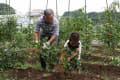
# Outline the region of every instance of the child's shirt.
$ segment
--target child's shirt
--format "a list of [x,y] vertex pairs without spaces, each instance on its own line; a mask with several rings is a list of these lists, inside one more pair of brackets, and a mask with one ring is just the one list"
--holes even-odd
[[[78,48],[75,49],[79,52],[78,55],[78,60],[80,60],[81,54],[81,47],[82,49],[81,41],[79,41],[79,45]],[[64,48],[69,48],[69,41],[68,39],[64,45]]]

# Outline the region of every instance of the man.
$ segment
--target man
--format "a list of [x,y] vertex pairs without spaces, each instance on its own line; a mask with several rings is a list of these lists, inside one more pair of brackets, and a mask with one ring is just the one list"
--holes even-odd
[[[57,19],[55,18],[53,10],[49,9],[48,9],[44,11],[44,16],[43,16],[37,21],[34,34],[35,40],[35,41],[37,44],[39,40],[38,35],[39,30],[40,32],[40,39],[42,42],[43,38],[48,37],[48,41],[44,43],[43,44],[43,49],[47,49],[54,40],[57,46],[58,41],[59,31],[59,23]],[[46,69],[46,64],[44,60],[40,54],[40,59],[42,68],[45,69]]]

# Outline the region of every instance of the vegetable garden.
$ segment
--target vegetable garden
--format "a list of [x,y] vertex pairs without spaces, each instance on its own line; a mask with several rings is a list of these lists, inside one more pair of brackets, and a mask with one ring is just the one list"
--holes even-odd
[[[59,43],[57,47],[54,47],[54,44],[47,49],[48,50],[43,50],[41,45],[43,45],[43,42],[47,40],[48,39],[46,39],[38,44],[35,43],[34,38],[34,30],[35,24],[30,24],[27,26],[19,28],[17,28],[18,24],[17,23],[17,18],[14,16],[8,16],[1,18],[0,19],[0,80],[119,80],[120,78],[120,46],[118,45],[120,41],[120,22],[118,18],[118,12],[120,9],[120,2],[118,1],[114,1],[109,7],[106,3],[107,6],[105,10],[105,18],[103,21],[101,16],[100,18],[99,16],[100,23],[99,23],[95,25],[93,20],[89,19],[86,12],[86,7],[79,10],[80,16],[79,14],[75,17],[71,17],[68,11],[69,16],[66,18],[62,17],[59,21],[60,21],[60,30]],[[64,69],[60,66],[59,65],[57,69],[55,66],[58,62],[64,44],[67,39],[72,32],[78,32],[80,35],[80,39],[83,45],[82,50],[80,64],[81,74],[79,75],[76,74],[76,70],[72,75],[67,72],[68,71]],[[48,66],[46,71],[42,71],[41,66],[39,60],[39,55],[42,54],[46,57],[46,61]],[[64,63],[66,62],[62,62],[65,67]]]

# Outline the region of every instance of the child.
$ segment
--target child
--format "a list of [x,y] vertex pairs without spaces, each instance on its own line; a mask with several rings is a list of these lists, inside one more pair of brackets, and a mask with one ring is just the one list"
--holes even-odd
[[[74,32],[75,33],[72,33],[69,39],[70,40],[67,40],[64,46],[65,49],[64,50],[62,54],[61,53],[60,61],[65,60],[64,58],[66,58],[67,62],[66,66],[67,64],[67,70],[68,68],[71,72],[72,74],[72,69],[78,68],[77,69],[79,70],[77,71],[79,75],[80,73],[80,69],[78,67],[80,59],[81,49],[82,46],[81,45],[80,38],[78,33]],[[71,66],[73,67],[70,67]]]

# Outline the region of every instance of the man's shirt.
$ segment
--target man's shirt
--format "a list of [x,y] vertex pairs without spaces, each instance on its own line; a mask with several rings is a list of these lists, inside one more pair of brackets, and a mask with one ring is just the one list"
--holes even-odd
[[43,17],[40,17],[37,22],[36,25],[34,32],[39,32],[40,30],[40,34],[44,35],[49,34],[50,34],[54,35],[59,36],[59,23],[57,19],[57,18],[54,17],[53,22],[52,24],[47,24],[44,19]]

